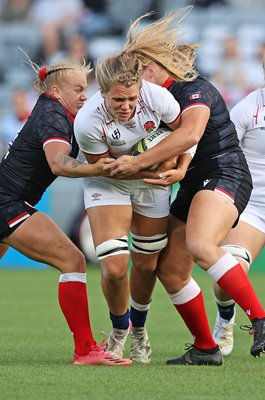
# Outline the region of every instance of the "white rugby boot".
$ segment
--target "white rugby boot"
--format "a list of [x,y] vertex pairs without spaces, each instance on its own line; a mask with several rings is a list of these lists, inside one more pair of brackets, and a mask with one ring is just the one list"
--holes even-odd
[[219,347],[223,356],[227,356],[232,352],[233,348],[234,341],[233,332],[233,328],[235,324],[235,317],[236,311],[235,309],[233,317],[229,320],[228,320],[221,318],[219,313],[218,311],[213,332],[213,338],[216,343]]

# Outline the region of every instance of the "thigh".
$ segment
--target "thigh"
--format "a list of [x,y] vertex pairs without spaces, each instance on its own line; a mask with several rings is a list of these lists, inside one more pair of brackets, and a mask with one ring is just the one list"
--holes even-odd
[[109,205],[107,206],[100,206],[86,209],[87,213],[91,227],[91,229],[95,246],[97,246],[103,242],[112,239],[121,237],[125,235],[127,236],[129,232],[132,218],[132,206],[114,205]]
[[160,218],[152,218],[133,212],[133,214],[131,226],[131,230],[134,234],[142,236],[151,236],[162,233],[166,233],[167,232],[168,220],[168,216],[167,216]]
[[225,196],[214,191],[208,190],[203,190],[198,192],[197,192],[192,201],[189,211],[186,230],[188,248],[195,245],[199,247],[198,243],[200,242],[203,247],[204,245],[204,250],[211,245],[216,246],[220,245],[232,227],[238,216],[238,211],[234,204]]
[[99,255],[101,269],[103,278],[117,278],[124,277],[124,275],[127,271],[130,259],[129,250],[126,243],[126,250],[120,252],[119,245],[117,250],[116,247],[116,242],[112,239],[119,239],[128,236],[132,217],[132,206],[102,206],[86,209],[91,228],[94,243],[97,252],[101,243],[104,247],[104,242],[109,242],[111,247],[113,241],[115,246],[111,248],[111,253],[103,258]]
[[22,223],[8,236],[2,240],[3,243],[14,248],[21,253],[30,258],[36,261],[42,262],[55,267],[61,270],[68,269],[68,265],[79,262],[82,263],[83,257],[80,256],[80,252],[77,248],[59,227],[54,223],[50,217],[40,212],[35,212]]

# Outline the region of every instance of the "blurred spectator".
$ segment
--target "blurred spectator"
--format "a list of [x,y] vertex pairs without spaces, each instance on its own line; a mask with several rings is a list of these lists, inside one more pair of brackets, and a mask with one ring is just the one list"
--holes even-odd
[[2,5],[1,14],[1,18],[3,21],[10,22],[18,21],[22,22],[27,20],[29,15],[29,13],[32,3],[33,0],[6,0]]
[[86,64],[90,63],[94,70],[88,75],[88,88],[87,92],[88,98],[98,90],[98,87],[95,78],[95,72],[94,68],[95,66],[95,62],[89,52],[89,45],[87,41],[86,37],[79,33],[74,34],[69,36],[66,42],[66,46],[65,57],[82,62],[82,60],[86,60]]
[[262,66],[262,61],[264,60],[265,56],[265,36],[264,38],[264,42],[263,42],[258,46],[258,50],[256,55],[257,56],[246,59],[243,63],[243,69],[244,69],[247,81],[247,91],[250,92],[261,86],[264,82],[264,72]]
[[11,106],[9,110],[1,119],[0,124],[0,143],[1,159],[8,149],[9,142],[13,140],[25,123],[31,112],[32,108],[33,101],[34,101],[28,93],[24,88],[18,88],[13,92],[12,97]]
[[206,8],[211,7],[227,6],[229,0],[192,0],[194,1],[189,1],[189,4],[193,5],[196,7]]
[[244,10],[250,13],[256,10],[260,10],[264,11],[264,0],[243,0],[245,1],[239,0],[228,0],[229,5],[234,9],[238,11]]
[[[112,25],[114,30],[118,33],[124,34],[123,33],[127,32],[130,23],[145,13],[152,11],[156,11],[156,5],[154,0],[143,0],[139,1],[135,0],[134,1],[114,0],[107,0],[107,12],[111,20]],[[154,14],[154,18],[158,18],[158,15]]]
[[91,38],[97,35],[102,35],[111,34],[115,29],[112,25],[108,14],[106,5],[108,0],[100,0],[102,1],[94,0],[83,0],[83,2],[85,9],[79,23],[79,28],[81,33],[85,35],[87,38]]
[[[63,49],[57,45],[54,53],[50,55],[50,57],[45,60],[44,64],[52,64],[58,62],[62,59],[70,59],[75,60],[79,62],[86,61],[86,65],[90,63],[93,68],[94,66],[94,61],[91,56],[89,52],[89,45],[86,37],[80,33],[76,32],[69,35],[65,39],[65,44]],[[94,69],[88,76],[88,98],[98,90],[95,80]]]
[[49,60],[61,50],[64,38],[68,34],[76,30],[81,17],[84,10],[84,6],[82,0],[34,0],[30,12],[31,22],[35,24],[36,28],[40,30],[42,38],[42,54],[41,54],[43,61],[49,63]]
[[221,59],[217,65],[217,69],[211,78],[211,80],[215,86],[219,89],[229,109],[230,108],[241,99],[243,98],[246,93],[247,80],[244,72],[243,65],[243,61],[238,51],[237,40],[235,36],[230,36],[225,38],[223,44],[223,53]]

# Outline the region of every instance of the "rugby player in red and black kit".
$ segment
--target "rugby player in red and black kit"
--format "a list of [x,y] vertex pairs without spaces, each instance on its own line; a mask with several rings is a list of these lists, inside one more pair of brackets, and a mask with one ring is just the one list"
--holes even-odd
[[64,62],[41,68],[30,62],[37,75],[36,85],[41,93],[33,110],[27,122],[11,144],[7,153],[3,158],[0,165],[0,251],[2,257],[10,246],[32,259],[50,265],[61,271],[58,296],[61,308],[73,335],[75,347],[73,363],[78,364],[120,366],[131,364],[131,360],[118,359],[102,350],[96,343],[93,336],[90,324],[86,286],[86,264],[85,257],[63,232],[48,216],[34,208],[49,185],[59,176],[75,178],[89,176],[94,176],[104,175],[103,166],[113,159],[103,159],[95,164],[89,165],[76,160],[78,153],[78,146],[73,133],[73,121],[78,111],[83,105],[86,99],[87,75],[91,71],[89,66],[78,64],[71,61]]
[[[157,269],[157,275],[165,287],[174,305],[194,337],[194,343],[183,356],[168,361],[167,365],[197,364],[222,365],[222,356],[220,350],[212,338],[206,314],[201,290],[191,275],[194,265],[194,261],[212,277],[219,285],[244,311],[251,322],[254,339],[250,352],[255,358],[265,351],[265,312],[247,276],[233,253],[221,245],[231,228],[237,224],[239,216],[247,205],[252,189],[252,180],[245,157],[240,147],[235,128],[223,99],[217,89],[206,80],[198,76],[188,82],[180,81],[179,72],[185,68],[186,60],[195,62],[195,44],[177,44],[179,39],[179,25],[176,19],[177,11],[149,25],[145,25],[139,33],[138,25],[141,18],[132,25],[128,34],[128,42],[123,51],[136,53],[143,65],[143,78],[167,88],[181,105],[180,126],[156,146],[137,156],[123,156],[105,167],[113,177],[125,178],[158,162],[162,162],[185,151],[192,145],[198,144],[196,153],[188,168],[175,200],[171,206],[171,214],[169,219],[168,242],[159,259]],[[143,322],[144,318],[140,316],[140,308],[145,309],[151,298],[151,293],[145,293],[147,274],[135,268],[131,281],[131,296],[135,303],[140,304],[137,318]],[[168,186],[178,181],[177,173],[174,169],[160,174],[160,179],[143,179],[147,183]],[[173,74],[169,69],[169,65],[175,67]],[[143,305],[144,293],[146,297]]]

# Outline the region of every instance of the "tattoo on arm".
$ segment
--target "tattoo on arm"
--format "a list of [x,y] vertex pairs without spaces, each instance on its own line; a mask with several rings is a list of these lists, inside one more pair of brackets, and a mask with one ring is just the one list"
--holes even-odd
[[77,160],[72,158],[73,157],[67,156],[61,156],[59,162],[64,166],[65,166],[70,163],[71,163],[71,166],[73,169],[78,167],[78,166],[82,164],[82,163]]

